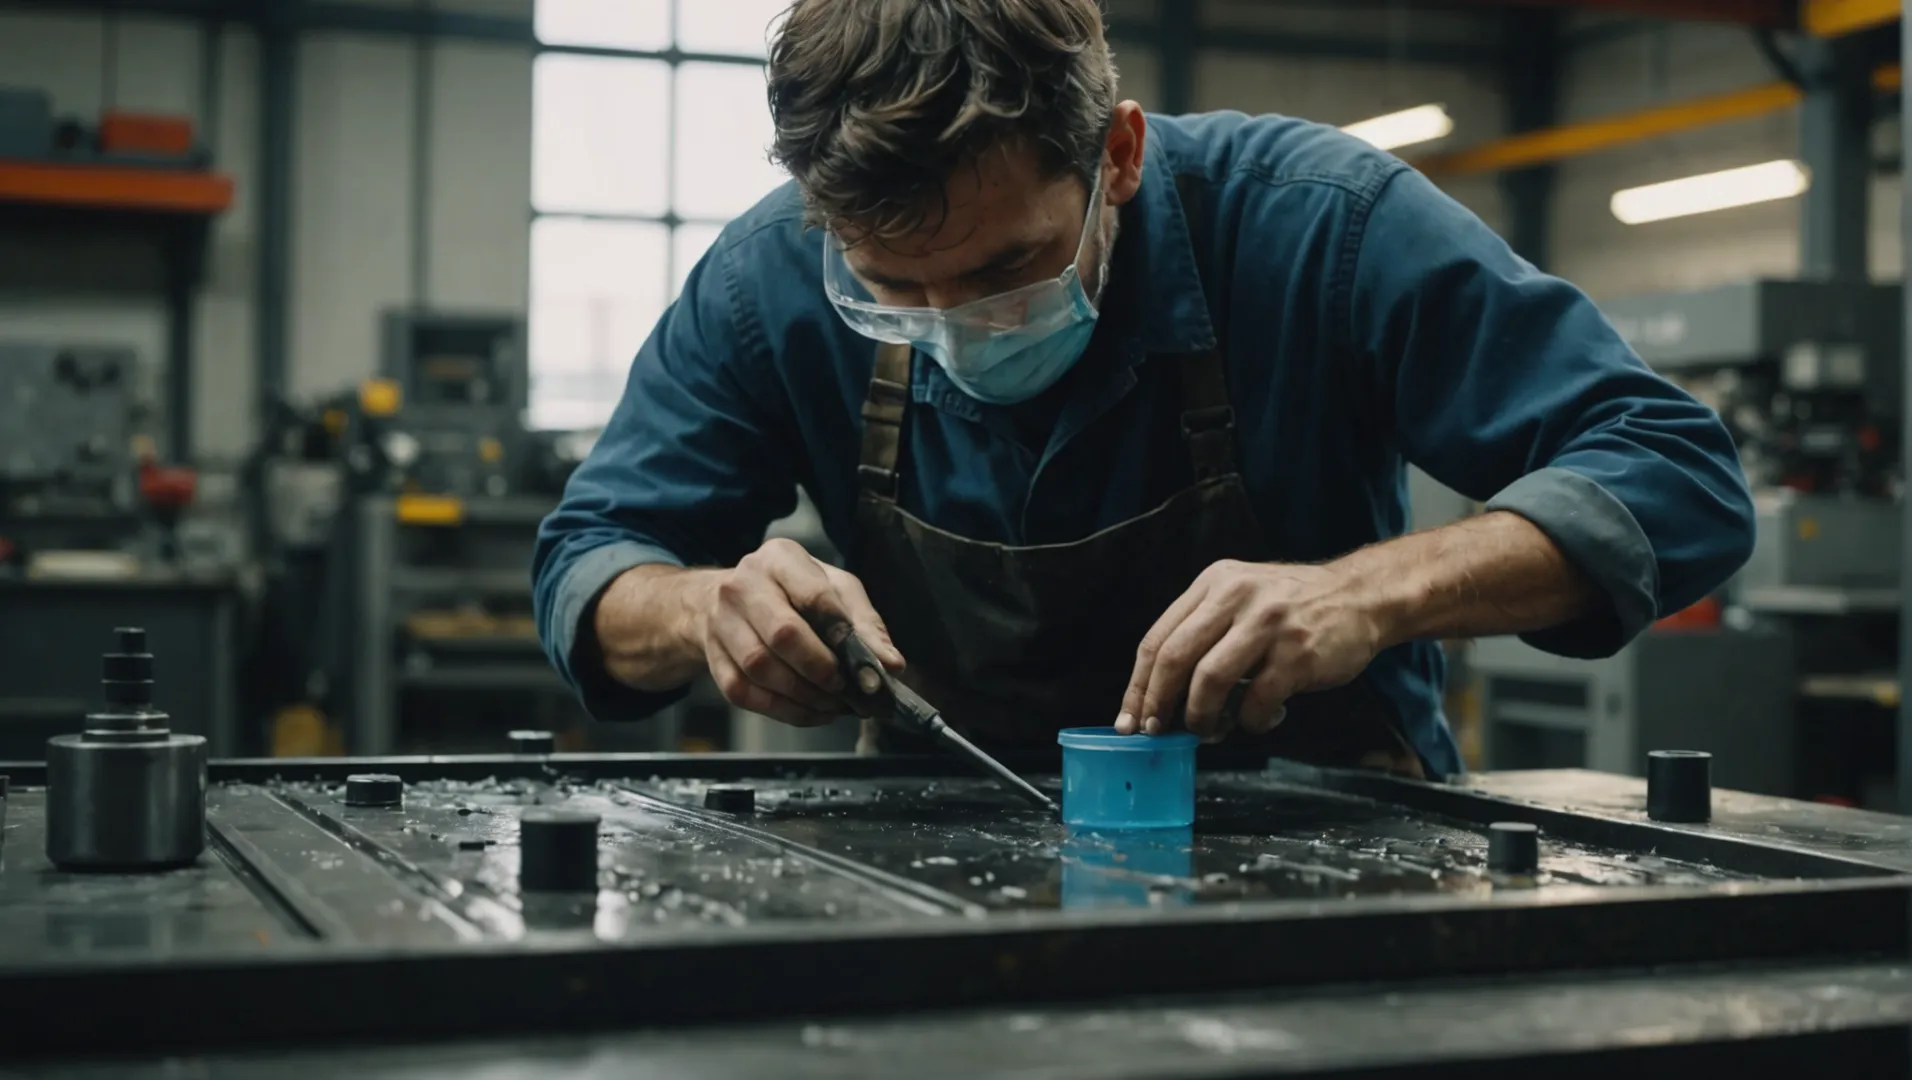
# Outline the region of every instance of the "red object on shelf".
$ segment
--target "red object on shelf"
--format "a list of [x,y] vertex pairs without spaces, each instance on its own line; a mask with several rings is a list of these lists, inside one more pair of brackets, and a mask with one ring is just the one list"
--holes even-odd
[[124,153],[182,157],[192,154],[195,133],[190,119],[169,115],[110,112],[103,115],[99,130],[100,149],[106,153]]
[[1853,799],[1841,796],[1823,794],[1814,797],[1811,801],[1822,804],[1852,808],[1857,807],[1857,802]]
[[1721,621],[1722,605],[1717,597],[1706,597],[1685,609],[1656,621],[1652,629],[1659,631],[1689,631],[1718,629]]
[[141,462],[138,475],[139,491],[145,502],[157,511],[179,511],[190,505],[196,493],[196,473],[190,468],[160,466],[150,459]]
[[89,208],[211,215],[228,209],[233,200],[234,181],[226,175],[200,170],[61,164],[0,159],[0,201]]

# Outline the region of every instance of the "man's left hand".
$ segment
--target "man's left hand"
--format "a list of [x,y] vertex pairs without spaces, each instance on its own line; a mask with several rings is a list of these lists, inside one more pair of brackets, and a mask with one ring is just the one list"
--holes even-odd
[[[1179,704],[1182,726],[1210,742],[1225,736],[1236,722],[1252,733],[1268,732],[1285,717],[1284,703],[1292,694],[1344,685],[1362,672],[1383,646],[1384,630],[1369,588],[1345,565],[1260,564],[1226,561],[1211,565],[1159,619],[1141,642],[1116,729],[1122,734],[1159,734],[1174,728]],[[1231,694],[1243,680],[1249,680],[1235,711],[1227,708]]]

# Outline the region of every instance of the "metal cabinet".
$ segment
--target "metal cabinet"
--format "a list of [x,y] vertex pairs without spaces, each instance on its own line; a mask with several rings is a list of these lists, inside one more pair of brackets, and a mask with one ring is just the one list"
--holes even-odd
[[1470,662],[1480,679],[1485,767],[1492,770],[1577,767],[1642,776],[1647,752],[1656,749],[1694,749],[1712,752],[1715,784],[1764,794],[1791,795],[1796,787],[1794,703],[1797,685],[1790,634],[1782,627],[1759,626],[1749,630],[1648,631],[1611,658],[1594,661],[1568,659],[1545,653],[1511,637],[1477,641]]

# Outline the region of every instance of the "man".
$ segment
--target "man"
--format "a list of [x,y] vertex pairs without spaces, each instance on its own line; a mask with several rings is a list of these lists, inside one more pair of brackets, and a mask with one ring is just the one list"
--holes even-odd
[[[795,178],[725,230],[637,356],[616,415],[541,531],[534,574],[542,635],[552,659],[600,719],[644,717],[706,670],[734,705],[802,726],[839,716],[837,668],[813,627],[846,618],[954,724],[987,745],[1052,745],[1057,728],[1094,725],[1147,735],[1180,728],[1306,760],[1438,777],[1461,769],[1440,705],[1443,638],[1515,633],[1562,656],[1600,657],[1721,584],[1750,553],[1751,501],[1728,435],[1711,411],[1645,369],[1581,292],[1520,260],[1482,223],[1396,159],[1329,128],[1282,117],[1158,117],[1120,99],[1095,0],[798,0],[770,54],[776,156]],[[1487,512],[1446,527],[1405,535],[1405,462],[1479,501]],[[760,543],[767,524],[793,509],[798,484],[810,494],[848,569],[822,564],[789,542]]]

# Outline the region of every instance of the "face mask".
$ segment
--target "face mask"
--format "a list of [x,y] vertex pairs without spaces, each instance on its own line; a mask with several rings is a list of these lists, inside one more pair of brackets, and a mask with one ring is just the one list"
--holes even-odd
[[[1012,404],[1033,398],[1061,378],[1080,359],[1092,335],[1098,311],[1082,280],[1082,270],[1102,207],[1100,176],[1092,189],[1075,260],[1059,277],[946,309],[878,304],[849,268],[841,246],[832,235],[824,243],[824,286],[836,310],[852,329],[875,340],[911,345],[934,359],[958,388],[978,400],[995,404]],[[1110,244],[1102,244],[1096,276],[1098,294],[1106,278]]]

